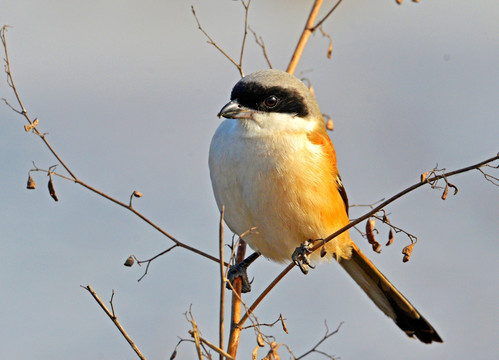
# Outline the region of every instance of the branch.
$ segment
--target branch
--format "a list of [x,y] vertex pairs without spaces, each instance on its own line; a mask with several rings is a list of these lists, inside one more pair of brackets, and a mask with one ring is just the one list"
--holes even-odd
[[[219,348],[223,350],[224,344],[224,325],[225,303],[225,286],[226,282],[224,258],[224,207],[223,205],[220,213],[219,234],[219,245],[220,267],[220,298],[219,321]],[[221,354],[220,356],[220,360],[224,360]]]
[[[317,244],[311,248],[311,253],[321,248],[326,243],[363,221],[369,218],[388,205],[396,200],[422,186],[427,184],[434,185],[436,181],[460,174],[472,170],[478,170],[482,172],[481,167],[488,167],[497,168],[490,165],[490,163],[499,160],[499,152],[497,155],[473,165],[439,175],[434,175],[409,187],[394,195],[362,216],[351,222],[347,225],[330,235],[324,239],[320,239]],[[252,313],[265,297],[295,265],[292,261],[287,267],[283,269],[279,275],[267,286],[246,312],[239,322],[238,327],[242,327]]]
[[248,0],[248,4],[243,1],[245,0],[241,0],[241,4],[242,4],[245,10],[245,21],[244,30],[241,48],[240,55],[240,59],[238,63],[220,47],[204,29],[201,25],[196,13],[193,5],[191,5],[191,10],[196,21],[198,28],[205,36],[208,40],[208,44],[212,45],[221,53],[237,68],[239,72],[241,77],[244,77],[244,73],[242,67],[243,58],[248,28],[248,18],[249,6],[252,0]]
[[133,208],[131,201],[132,197],[141,197],[140,192],[134,191],[131,196],[128,204],[112,197],[77,178],[67,165],[46,139],[46,134],[39,131],[36,126],[37,119],[32,121],[22,101],[12,75],[11,67],[5,34],[8,27],[4,25],[0,31],[0,39],[4,48],[5,58],[5,71],[7,75],[7,80],[9,85],[12,89],[19,105],[21,109],[20,111],[14,108],[4,99],[5,103],[13,110],[23,116],[29,124],[29,130],[41,138],[50,151],[57,160],[64,168],[68,172],[69,176],[65,176],[61,174],[50,171],[40,169],[36,167],[30,171],[40,171],[66,179],[82,186],[87,189],[128,210],[175,243],[176,246],[183,248],[218,263],[219,259],[202,251],[188,245],[180,241],[164,230],[141,213]]
[[111,302],[112,312],[110,311],[98,296],[96,292],[92,288],[90,285],[85,286],[80,286],[89,292],[95,300],[100,306],[112,321],[121,333],[125,338],[135,352],[139,358],[144,360],[146,359],[144,356],[126,332],[122,326],[119,322],[114,312],[114,308],[112,302],[114,295],[114,290],[113,293],[113,297],[111,298]]

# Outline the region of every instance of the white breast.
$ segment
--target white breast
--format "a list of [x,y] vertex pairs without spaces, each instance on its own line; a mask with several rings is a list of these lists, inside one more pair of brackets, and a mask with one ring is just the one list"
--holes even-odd
[[225,220],[232,231],[239,235],[253,228],[257,228],[244,237],[249,245],[266,257],[278,261],[288,261],[293,251],[305,240],[325,237],[341,226],[340,221],[332,227],[330,223],[327,228],[321,221],[320,207],[330,200],[320,193],[320,182],[325,180],[317,178],[315,167],[320,166],[321,148],[308,142],[305,131],[268,131],[249,121],[227,119],[218,128],[212,140],[209,157],[210,173],[215,197],[219,208],[225,206]]

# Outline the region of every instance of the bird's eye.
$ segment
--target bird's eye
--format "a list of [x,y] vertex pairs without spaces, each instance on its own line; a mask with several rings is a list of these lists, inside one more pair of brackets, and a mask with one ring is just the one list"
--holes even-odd
[[274,108],[277,104],[279,100],[276,96],[272,95],[270,96],[264,100],[264,105],[268,108]]

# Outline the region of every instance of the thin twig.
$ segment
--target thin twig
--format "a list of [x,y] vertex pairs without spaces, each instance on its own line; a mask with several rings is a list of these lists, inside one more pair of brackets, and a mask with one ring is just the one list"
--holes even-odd
[[[219,246],[220,268],[220,298],[219,321],[219,348],[222,349],[224,348],[224,325],[225,303],[225,285],[226,283],[224,257],[224,207],[223,205],[220,213],[219,234]],[[223,360],[223,356],[220,354],[220,360]]]
[[[86,286],[80,286],[89,292],[104,311],[112,321],[130,345],[140,359],[146,359],[144,356],[130,337],[119,322],[117,318],[114,313],[114,308],[111,313],[106,306],[98,296],[96,292],[92,288],[89,284]],[[113,295],[114,297],[114,290]]]
[[199,360],[203,360],[203,354],[201,349],[201,345],[200,336],[198,329],[197,324],[194,319],[191,309],[185,315],[187,319],[191,324],[192,326],[192,331],[189,332],[194,339],[196,347],[197,354]]
[[240,55],[239,66],[241,74],[241,77],[244,77],[244,73],[242,68],[243,60],[244,53],[247,35],[248,29],[248,18],[249,8],[251,1],[252,0],[248,0],[248,1],[247,5],[243,0],[241,0],[241,4],[242,4],[245,10],[244,27],[244,31],[241,48]]
[[248,27],[249,29],[253,34],[255,38],[255,42],[259,45],[263,52],[264,57],[270,69],[274,68],[273,67],[271,63],[268,55],[266,49],[264,41],[262,37],[261,36],[259,37],[253,29],[250,28],[252,27]]
[[324,22],[336,9],[342,1],[343,0],[338,0],[338,1],[328,13],[311,29],[312,32],[316,31]]
[[302,355],[295,359],[299,360],[304,358],[312,353],[317,352],[329,357],[331,358],[329,359],[335,359],[335,357],[324,353],[324,352],[317,350],[318,347],[325,341],[332,336],[338,333],[343,323],[342,321],[335,330],[329,333],[329,329],[327,325],[327,322],[325,322],[326,332],[322,339],[318,341],[316,345],[311,349]]
[[[218,353],[219,353],[221,359],[225,358],[231,360],[235,360],[232,356],[220,348],[208,341],[198,334],[198,338],[200,342],[206,345],[213,350]],[[189,334],[194,337],[194,333],[192,330],[188,332],[190,333]]]
[[[36,127],[32,127],[32,131],[41,138],[50,151],[64,168],[70,176],[65,176],[61,174],[51,172],[52,175],[58,176],[67,180],[72,181],[101,196],[114,203],[130,211],[144,221],[175,243],[177,246],[195,253],[218,263],[219,259],[202,251],[183,243],[154,223],[144,215],[130,206],[130,202],[129,204],[120,201],[110,196],[88,184],[77,178],[47,140],[45,134],[40,132]],[[15,85],[14,80],[12,75],[5,34],[7,26],[3,26],[0,32],[0,38],[4,47],[5,57],[5,71],[7,75],[8,81],[14,93],[21,110],[17,112],[24,116],[30,125],[33,124],[24,106],[18,91]],[[50,173],[47,170],[37,169],[33,171],[44,171]]]
[[238,70],[242,78],[244,75],[241,65],[239,64],[218,45],[204,29],[201,25],[196,13],[193,5],[191,5],[191,9],[196,21],[198,28],[205,36],[208,40],[208,44],[212,45],[228,59]]

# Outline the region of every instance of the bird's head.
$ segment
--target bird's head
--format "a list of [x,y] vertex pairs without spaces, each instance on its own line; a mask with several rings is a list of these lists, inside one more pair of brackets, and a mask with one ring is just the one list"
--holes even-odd
[[281,70],[269,69],[256,72],[246,76],[236,83],[231,94],[231,101],[220,110],[217,116],[232,119],[237,119],[252,127],[256,126],[260,128],[270,130],[283,129],[302,131],[311,131],[324,128],[324,122],[321,112],[314,96],[307,86],[300,80],[294,76]]

